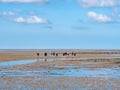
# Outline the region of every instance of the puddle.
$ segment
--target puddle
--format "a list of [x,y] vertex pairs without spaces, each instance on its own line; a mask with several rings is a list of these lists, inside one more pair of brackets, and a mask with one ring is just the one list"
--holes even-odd
[[0,62],[0,67],[3,68],[11,67],[12,66],[25,64],[36,62],[36,60],[19,60],[17,61],[12,61],[4,62]]

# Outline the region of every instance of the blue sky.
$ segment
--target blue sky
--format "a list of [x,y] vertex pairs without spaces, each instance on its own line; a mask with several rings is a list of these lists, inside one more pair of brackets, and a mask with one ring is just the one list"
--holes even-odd
[[0,48],[3,49],[120,49],[120,40],[119,42],[120,36],[120,0],[0,0]]

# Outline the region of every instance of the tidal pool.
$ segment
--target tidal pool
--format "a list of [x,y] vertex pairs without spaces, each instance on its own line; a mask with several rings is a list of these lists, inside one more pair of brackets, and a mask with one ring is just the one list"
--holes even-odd
[[46,61],[50,61],[61,60],[87,60],[87,58],[55,58],[53,59],[42,59],[28,60],[22,60],[10,61],[4,62],[0,62],[0,68],[3,67],[7,68],[8,66],[8,68],[16,65],[20,65],[32,63],[37,62],[42,62],[46,60]]
[[[95,69],[90,68],[86,68],[78,66],[75,66],[69,65],[67,66],[45,66],[41,67],[43,66],[38,66],[37,69],[33,70],[8,70],[10,69],[6,70],[3,70],[1,69],[0,74],[0,76],[51,76],[66,77],[64,76],[69,77],[99,77],[110,78],[108,77],[113,78],[120,78],[120,67],[104,68],[93,68]],[[20,60],[16,61],[2,62],[0,64],[0,68],[10,68],[8,67],[16,66],[17,68],[17,65],[23,65],[36,62],[41,62],[46,60],[44,59],[41,59],[37,60]],[[47,61],[57,60],[61,60],[61,59],[47,59]],[[94,63],[88,62],[88,64],[97,64],[95,63]],[[67,60],[71,60],[71,58],[67,58],[69,59],[66,59]],[[81,60],[80,58],[77,60]],[[75,59],[74,57],[73,61]],[[63,58],[62,61],[63,60],[64,60]]]
[[0,62],[0,68],[6,67],[4,68],[8,67],[8,68],[12,66],[25,64],[36,62],[36,60],[19,60],[15,61],[11,61],[5,62]]

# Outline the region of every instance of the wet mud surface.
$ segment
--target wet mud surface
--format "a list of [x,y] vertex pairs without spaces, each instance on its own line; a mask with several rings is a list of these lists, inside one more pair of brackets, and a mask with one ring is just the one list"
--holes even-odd
[[42,59],[38,59],[40,60],[25,60],[15,61],[1,62],[0,65],[0,90],[120,90],[120,65],[119,60],[116,62],[111,61],[107,60],[103,61],[90,60],[78,59],[46,59],[48,60]]

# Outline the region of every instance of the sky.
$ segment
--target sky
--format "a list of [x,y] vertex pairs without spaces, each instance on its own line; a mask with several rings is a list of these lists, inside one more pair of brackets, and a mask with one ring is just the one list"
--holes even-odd
[[120,49],[120,0],[0,0],[0,49]]

